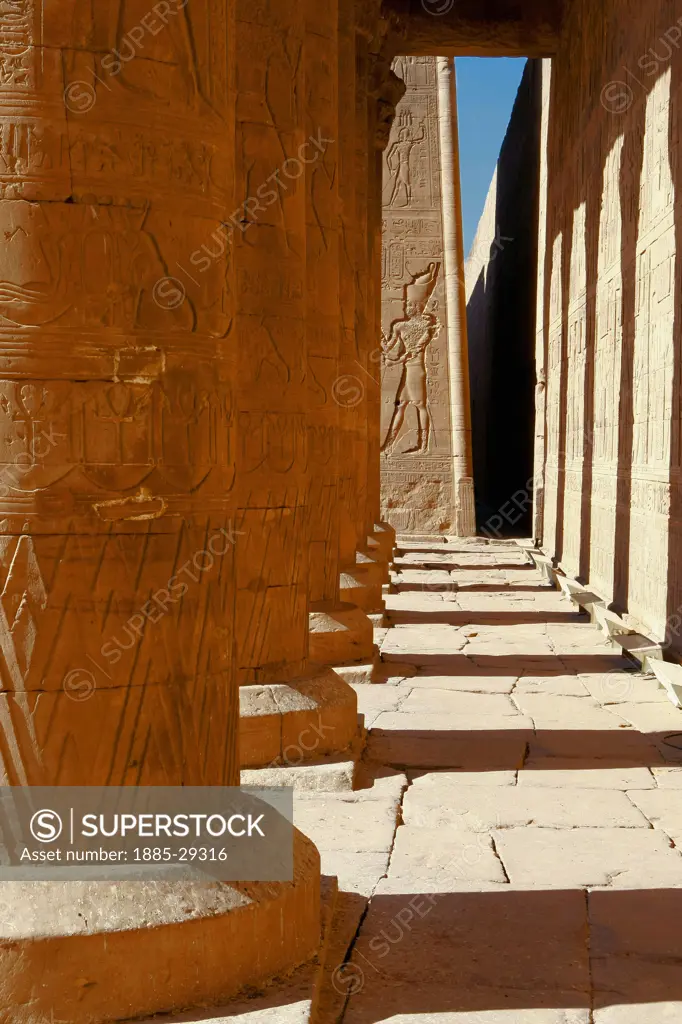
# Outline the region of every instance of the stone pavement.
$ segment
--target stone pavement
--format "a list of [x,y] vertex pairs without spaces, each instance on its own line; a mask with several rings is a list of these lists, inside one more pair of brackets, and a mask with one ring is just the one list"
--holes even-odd
[[324,874],[339,876],[339,890],[325,952],[324,979],[311,1004],[306,970],[270,991],[267,1009],[258,1001],[183,1020],[333,1024],[680,1024],[682,1017],[682,857],[676,843],[682,839],[682,717],[654,682],[605,644],[602,634],[545,582],[516,544],[454,542],[413,545],[396,561],[395,592],[386,598],[393,628],[377,631],[383,660],[393,668],[385,684],[356,686],[369,735],[356,791],[296,793],[296,824],[319,846]]
[[376,885],[337,987],[347,987],[343,1024],[417,1024],[655,1024],[682,1020],[682,857],[675,843],[682,839],[682,772],[674,734],[682,731],[682,715],[655,684],[605,645],[602,635],[542,580],[517,546],[453,544],[406,551],[396,564],[396,593],[387,599],[394,628],[382,637],[382,657],[415,669],[414,677],[393,677],[389,685],[358,690],[370,731],[367,756],[408,778],[387,873]]

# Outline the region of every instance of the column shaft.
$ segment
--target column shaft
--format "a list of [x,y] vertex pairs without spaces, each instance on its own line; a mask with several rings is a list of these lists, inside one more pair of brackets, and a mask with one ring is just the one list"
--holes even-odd
[[443,228],[445,283],[448,321],[451,421],[455,530],[457,536],[473,536],[476,532],[474,493],[465,282],[456,86],[455,68],[452,58],[437,57],[439,131],[441,154],[442,217]]
[[0,757],[4,782],[14,784],[235,784],[237,709],[232,654],[233,533],[233,462],[232,375],[225,340],[232,319],[228,261],[223,256],[210,261],[205,273],[188,275],[186,265],[224,219],[232,204],[231,152],[233,124],[229,99],[226,5],[180,9],[146,39],[145,59],[115,67],[113,53],[136,21],[129,12],[113,19],[114,1],[105,0],[72,19],[0,13],[0,28],[20,33],[24,47],[3,83],[3,138],[13,140],[0,173],[4,243],[0,256],[0,340],[4,353],[0,403],[0,457],[3,467],[0,555],[2,598]]

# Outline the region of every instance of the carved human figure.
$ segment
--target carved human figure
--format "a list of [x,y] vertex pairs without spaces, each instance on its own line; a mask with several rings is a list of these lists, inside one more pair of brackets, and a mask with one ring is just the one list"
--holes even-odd
[[410,157],[413,146],[425,138],[424,123],[419,126],[419,134],[416,134],[411,124],[403,125],[399,130],[398,139],[391,147],[386,158],[387,167],[391,175],[391,191],[388,206],[398,205],[399,198],[403,196],[403,202],[399,204],[407,207],[412,197],[412,188],[410,164]]
[[407,409],[411,404],[415,407],[417,418],[417,442],[402,454],[428,451],[431,428],[431,418],[428,406],[428,387],[426,365],[426,351],[430,343],[437,337],[442,325],[435,315],[424,310],[437,281],[440,264],[434,262],[429,264],[427,270],[414,276],[412,282],[406,285],[404,291],[404,318],[391,324],[388,336],[382,331],[382,351],[385,362],[402,364],[403,369],[397,391],[395,405],[390,425],[381,450],[391,454],[403,426]]

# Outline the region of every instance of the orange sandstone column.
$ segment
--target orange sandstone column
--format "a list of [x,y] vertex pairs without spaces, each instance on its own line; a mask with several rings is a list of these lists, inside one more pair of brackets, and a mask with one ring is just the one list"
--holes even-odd
[[[237,465],[239,517],[237,636],[241,690],[241,761],[243,768],[296,763],[348,748],[357,730],[356,694],[330,670],[309,666],[310,551],[313,534],[311,529],[309,442],[326,433],[334,440],[333,423],[326,422],[327,410],[312,424],[310,394],[313,372],[320,372],[330,325],[325,313],[335,299],[315,283],[312,302],[323,306],[325,314],[317,341],[311,333],[312,360],[308,358],[306,286],[308,282],[306,192],[307,169],[320,168],[320,224],[333,226],[333,192],[324,194],[325,159],[335,137],[321,123],[308,132],[304,102],[306,92],[305,7],[282,0],[239,0],[237,7],[237,111],[236,182],[241,228],[235,232],[236,318],[233,337],[239,360],[237,401],[240,437]],[[333,557],[332,532],[316,517],[315,538],[323,534],[324,567],[316,566],[315,587],[325,587]]]
[[[234,657],[235,443],[232,268],[221,226],[233,208],[234,74],[232,6],[223,0],[200,4],[72,0],[48,3],[19,0],[0,8],[2,156],[0,178],[3,243],[0,253],[0,451],[1,473],[0,769],[4,785],[221,785],[238,783],[238,703]],[[73,1024],[129,1019],[225,999],[312,956],[319,938],[318,861],[314,847],[298,836],[294,882],[250,886],[141,882],[0,883],[0,1018],[9,1021],[67,1020]]]
[[369,131],[371,151],[369,165],[368,199],[369,289],[371,307],[370,320],[373,343],[369,358],[370,370],[378,385],[369,391],[368,456],[368,483],[369,541],[375,558],[383,565],[385,583],[389,582],[389,566],[392,560],[396,536],[393,527],[381,521],[381,380],[382,368],[381,345],[382,309],[382,189],[383,153],[388,144],[397,103],[405,91],[404,83],[391,71],[391,61],[376,55],[373,60]]
[[349,582],[359,583],[357,597],[352,586],[348,589],[355,601],[371,614],[383,614],[382,586],[385,578],[385,569],[374,557],[376,545],[368,539],[370,529],[369,462],[368,433],[371,421],[371,389],[381,390],[376,381],[376,369],[371,358],[372,346],[371,318],[372,314],[369,226],[369,190],[370,168],[374,163],[374,149],[370,145],[370,112],[371,64],[368,44],[372,37],[372,14],[355,4],[355,114],[353,132],[355,144],[354,156],[355,202],[349,239],[355,286],[355,375],[358,382],[355,421],[358,441],[352,487],[356,550],[352,562],[342,563],[342,569],[350,576]]
[[313,149],[306,161],[306,313],[308,417],[311,551],[310,556],[310,658],[317,663],[341,666],[371,658],[374,650],[372,623],[357,607],[339,601],[339,569],[341,518],[341,441],[341,406],[344,395],[339,379],[342,333],[339,262],[340,234],[339,181],[341,167],[339,121],[339,8],[336,0],[320,4],[318,0],[307,0],[305,47],[305,130],[308,138],[322,137],[324,149],[317,152]]
[[234,538],[233,371],[226,340],[233,314],[229,264],[223,254],[199,274],[190,262],[225,217],[233,202],[232,134],[225,4],[172,10],[144,34],[144,55],[124,65],[116,55],[146,7],[103,0],[91,11],[19,3],[20,12],[0,13],[0,34],[24,47],[1,86],[4,158],[0,171],[3,245],[0,251],[0,333],[4,353],[0,391],[0,458],[3,463],[1,565],[4,592],[0,669],[3,683],[0,757],[5,781],[14,784],[231,784],[237,782],[237,692],[232,653]]
[[366,418],[364,400],[367,378],[360,347],[356,318],[357,299],[356,270],[357,199],[356,192],[356,111],[358,80],[356,61],[356,0],[339,0],[339,144],[340,258],[339,267],[341,327],[342,333],[338,376],[334,389],[334,396],[339,408],[340,441],[339,448],[340,494],[340,534],[341,598],[367,611],[372,611],[376,604],[376,589],[368,584],[357,564],[358,530],[358,500],[365,478],[363,474],[366,467]]

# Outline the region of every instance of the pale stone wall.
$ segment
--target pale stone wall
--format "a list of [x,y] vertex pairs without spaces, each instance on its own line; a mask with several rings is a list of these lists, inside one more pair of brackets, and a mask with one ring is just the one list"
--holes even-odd
[[489,535],[531,533],[535,364],[534,338],[537,240],[539,123],[541,70],[539,61],[527,61],[479,226],[465,266],[472,405],[474,470],[479,530]]
[[559,50],[551,68],[545,63],[543,130],[546,135],[546,187],[543,191],[540,222],[541,251],[538,310],[538,378],[546,374],[546,431],[544,547],[568,573],[579,577],[653,634],[663,637],[668,619],[682,604],[678,556],[680,552],[680,455],[679,407],[681,287],[678,260],[682,218],[679,161],[682,13],[677,3],[657,0],[644,4],[621,0],[571,0]]

